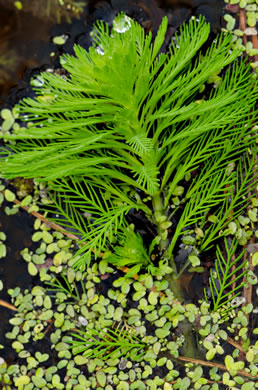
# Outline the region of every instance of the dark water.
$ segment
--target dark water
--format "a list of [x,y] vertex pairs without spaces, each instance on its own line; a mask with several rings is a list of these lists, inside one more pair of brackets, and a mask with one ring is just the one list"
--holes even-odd
[[[164,14],[168,17],[170,29],[172,34],[177,27],[193,15],[204,14],[213,31],[218,32],[221,26],[223,7],[223,0],[147,0],[121,0],[99,1],[89,1],[79,19],[74,19],[72,23],[63,22],[58,24],[51,18],[47,18],[42,8],[42,16],[38,11],[37,16],[31,12],[18,11],[7,1],[0,0],[0,104],[15,103],[10,98],[9,89],[19,83],[21,88],[25,88],[33,69],[37,72],[39,68],[53,66],[62,52],[71,52],[75,42],[87,47],[90,43],[89,38],[89,31],[96,20],[101,19],[111,22],[117,12],[124,11],[129,15],[134,17],[148,29],[155,33]],[[53,45],[52,37],[67,33],[68,39],[64,46]],[[23,80],[26,80],[24,85]]]

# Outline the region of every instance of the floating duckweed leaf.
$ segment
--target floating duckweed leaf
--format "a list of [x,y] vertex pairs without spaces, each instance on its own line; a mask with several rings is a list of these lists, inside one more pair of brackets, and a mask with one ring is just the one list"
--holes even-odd
[[4,232],[0,232],[0,239],[1,241],[5,241],[6,239],[6,234]]
[[125,294],[129,294],[128,293],[130,290],[130,283],[131,285],[130,279],[125,279],[121,287],[121,292]]
[[36,334],[39,334],[44,328],[43,324],[38,324],[33,328],[33,332]]
[[6,245],[0,242],[0,258],[2,258],[6,257]]
[[29,208],[28,212],[30,213],[34,212],[38,212],[39,211],[39,207],[37,205],[33,205]]
[[150,313],[146,314],[146,318],[147,320],[152,322],[158,319],[159,317],[157,311],[158,310],[154,310]]
[[64,34],[62,34],[62,35],[54,37],[52,40],[54,44],[59,45],[64,45],[66,42],[68,38],[68,35]]
[[[156,286],[158,292],[159,291],[166,290],[168,287],[168,282],[167,280],[163,280],[159,282],[158,283]],[[168,299],[169,301],[169,298],[165,298]],[[163,302],[164,304],[164,301]]]
[[252,285],[256,285],[257,283],[257,279],[258,279],[257,277],[252,270],[249,270],[247,273],[247,279],[248,283],[250,283]]
[[234,222],[230,222],[228,226],[228,228],[231,235],[232,233],[232,235],[236,232],[237,228],[237,224]]
[[226,29],[229,31],[232,31],[233,30],[235,26],[236,20],[235,18],[228,14],[227,14],[223,16],[225,17],[224,18],[227,23],[226,25]]
[[252,209],[248,210],[248,216],[252,222],[257,222],[257,208]]
[[1,128],[2,132],[6,132],[10,130],[12,127],[14,123],[14,118],[12,117],[10,117],[6,119],[2,122]]
[[153,279],[152,275],[144,275],[144,281],[146,288],[151,289],[153,285]]
[[4,285],[3,284],[2,280],[0,280],[0,292],[2,290]]
[[[53,375],[54,374],[56,373],[58,369],[56,368],[58,367],[52,366],[48,368],[47,368],[45,372],[45,377],[48,382],[52,379]],[[52,383],[53,385],[53,382]]]
[[160,339],[162,339],[168,336],[170,332],[169,330],[158,328],[160,329],[156,329],[155,331],[155,335]]
[[50,297],[49,296],[45,296],[44,301],[43,303],[45,308],[48,309],[50,309],[52,306],[52,302]]
[[132,385],[131,383],[130,390],[146,390],[146,385],[140,380],[135,381]]
[[53,259],[53,263],[56,267],[57,266],[61,265],[65,257],[65,253],[66,255],[65,251],[61,251],[56,254],[55,255]]
[[37,367],[39,363],[34,357],[29,356],[27,359],[27,364],[28,362],[29,369]]
[[161,348],[161,343],[160,342],[156,342],[155,344],[154,342],[153,349],[154,353],[157,355],[158,355]]
[[[166,383],[165,381],[163,390],[172,390],[173,388],[171,384],[167,382]],[[184,384],[184,387],[183,388],[182,383],[183,380],[180,382],[180,389],[184,389],[188,388],[189,385],[188,384],[186,388]],[[184,379],[188,379],[190,385],[190,379],[188,378],[184,378]]]
[[[60,384],[60,376],[56,374],[54,374],[52,379],[52,383],[55,389],[56,388],[61,388],[57,386]],[[67,361],[63,360],[61,361],[59,361],[58,366],[59,370],[60,369],[64,368],[67,364]]]
[[141,316],[141,312],[137,309],[131,308],[133,309],[129,309],[129,313],[128,311],[129,316]]
[[250,27],[255,27],[256,25],[257,19],[256,21],[256,16],[255,12],[249,12],[245,13],[247,14],[247,22]]
[[163,358],[158,359],[157,364],[157,366],[161,367],[161,366],[165,365],[165,364],[167,360],[167,358],[165,357],[161,357]]
[[14,379],[15,383],[15,385],[18,389],[18,387],[26,385],[30,383],[30,377],[26,375],[23,375],[18,378],[16,378]]
[[24,320],[23,318],[15,317],[9,320],[9,322],[10,324],[14,325],[18,325],[22,324]]
[[167,318],[163,316],[163,317],[160,318],[155,321],[155,326],[159,327],[163,327],[167,320]]
[[183,236],[182,238],[182,242],[186,245],[193,245],[195,242],[195,238],[191,236],[187,235],[188,236]]
[[41,354],[38,350],[35,354],[36,359],[40,362],[43,362],[48,360],[49,356],[47,353],[43,354]]
[[74,317],[75,315],[75,313],[73,305],[69,304],[68,306],[67,304],[66,310],[67,314],[71,317]]
[[[32,201],[32,197],[31,195],[27,195],[21,202],[21,206],[28,206]],[[39,222],[41,221],[37,219],[36,221],[40,221]]]
[[98,372],[97,370],[96,377],[96,378],[99,384],[102,388],[105,387],[106,381],[106,376],[104,372],[100,370]]
[[148,300],[150,304],[155,306],[157,304],[158,300],[159,293],[157,292],[151,291],[148,296]]
[[143,284],[139,282],[134,282],[133,287],[134,285],[134,289],[138,292],[139,291],[143,291],[145,290],[145,286]]
[[64,313],[56,313],[55,317],[56,317],[54,324],[57,327],[61,327],[63,325],[64,321]]
[[100,260],[99,266],[99,270],[102,275],[103,275],[105,274],[108,267],[108,262],[106,260],[102,260],[101,262]]
[[87,364],[89,359],[88,358],[81,355],[78,355],[74,357],[74,360],[75,364],[79,365],[83,365]]
[[41,296],[45,295],[45,289],[43,287],[39,286],[36,286],[32,288],[31,293],[32,295],[37,296]]
[[68,344],[63,342],[58,342],[60,343],[56,344],[55,349],[58,351],[64,351],[68,349],[69,347],[69,345]]
[[140,320],[141,316],[130,316],[127,321],[128,323],[128,325],[130,325],[134,324],[138,321]]
[[134,301],[138,301],[139,300],[146,294],[146,290],[142,291],[138,291],[135,293],[134,293],[132,298]]
[[241,215],[238,217],[238,219],[239,221],[242,226],[246,226],[250,221],[250,219]]
[[208,217],[208,221],[212,223],[217,223],[218,221],[218,217],[215,215],[211,215]]
[[59,248],[58,247],[57,243],[53,242],[55,243],[52,243],[48,245],[47,246],[46,253],[49,254],[54,253],[52,252],[58,251]]
[[32,376],[32,381],[36,387],[41,388],[43,388],[47,383],[45,379],[41,377],[37,376]]
[[38,270],[36,266],[31,262],[29,263],[28,264],[28,271],[30,275],[35,276],[38,272]]
[[195,267],[199,265],[200,265],[200,259],[195,255],[190,255],[188,258],[191,263],[193,267]]
[[92,300],[94,296],[95,292],[95,289],[93,288],[89,288],[88,293],[87,291],[87,296],[89,300]]
[[16,197],[14,193],[8,189],[7,188],[4,192],[5,197],[7,201],[12,202],[16,199]]
[[43,236],[43,232],[41,231],[37,231],[39,232],[35,232],[32,236],[32,241],[37,242],[41,240]]
[[258,252],[255,252],[252,257],[252,264],[254,267],[258,265]]
[[39,315],[39,320],[45,321],[49,320],[53,318],[53,310],[49,310],[51,309],[47,310],[43,312]]
[[53,237],[48,231],[44,230],[43,233],[42,237],[44,242],[47,244],[51,244],[53,241]]
[[115,320],[113,321],[119,321],[117,322],[121,321],[121,320],[123,313],[123,309],[121,307],[117,307],[115,311],[113,319]]
[[20,358],[26,358],[30,356],[30,352],[28,351],[24,350],[20,352],[19,355]]
[[13,116],[11,111],[10,110],[5,108],[6,109],[2,109],[1,112],[1,117],[4,119],[8,119],[12,117]]
[[18,341],[14,341],[12,344],[12,348],[14,349],[18,352],[22,350],[23,348],[24,350],[24,347],[22,343]]
[[36,254],[33,254],[32,256],[32,260],[34,264],[44,264],[45,262],[46,254],[44,253],[40,255]]
[[28,252],[27,254],[26,252],[22,254],[23,257],[25,261],[30,262],[32,258],[32,257]]
[[184,192],[184,187],[180,186],[177,186],[173,192],[172,195],[177,196],[181,196]]

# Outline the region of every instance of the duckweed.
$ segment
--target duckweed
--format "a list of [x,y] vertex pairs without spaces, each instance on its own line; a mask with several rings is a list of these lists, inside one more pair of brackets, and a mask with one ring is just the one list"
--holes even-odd
[[[65,276],[70,287],[74,294],[67,295],[66,290],[52,291],[47,287],[37,286],[23,292],[18,288],[8,290],[10,297],[19,311],[9,320],[13,330],[5,335],[12,341],[12,347],[19,358],[25,360],[26,364],[9,371],[10,380],[17,386],[57,389],[84,389],[104,388],[108,390],[112,388],[122,389],[172,389],[170,381],[176,381],[175,388],[188,388],[192,382],[196,389],[206,385],[207,381],[199,369],[188,370],[186,378],[179,378],[179,372],[175,369],[176,363],[172,360],[178,358],[184,345],[184,338],[179,335],[178,326],[183,320],[194,325],[199,321],[199,336],[208,361],[225,353],[218,340],[227,341],[228,331],[219,328],[220,314],[209,312],[209,304],[202,302],[199,308],[193,304],[184,304],[175,303],[173,295],[168,287],[168,282],[151,275],[141,275],[138,281],[129,278],[119,277],[113,281],[112,288],[102,291],[99,287],[100,280],[99,276],[111,271],[104,260],[101,265],[83,272],[75,272],[70,261],[72,254],[71,241],[59,236],[59,242],[54,242],[57,238],[54,234],[40,228],[42,224],[37,224],[38,234],[36,242],[39,246],[33,251],[23,250],[22,255],[25,261],[35,266],[46,261],[46,252],[52,244],[54,266],[39,274],[42,281],[49,280],[54,282],[61,269]],[[98,330],[108,328],[126,331],[139,337],[147,346],[139,360],[132,355],[127,356],[124,361],[122,356],[109,358],[105,362],[100,358],[92,359],[84,355],[82,351],[74,356],[74,350],[67,341],[74,340],[70,333],[77,329],[84,330],[89,328]],[[57,355],[56,366],[47,367],[51,353],[29,352],[27,347],[32,341],[36,344],[48,337]],[[237,316],[233,321],[233,330],[238,329],[238,337],[244,341],[248,340],[247,333],[247,321],[244,311],[239,310]],[[252,365],[256,357],[256,349],[252,346],[246,346],[247,361]],[[252,213],[247,220],[240,219],[237,223],[248,225],[255,218]],[[158,369],[164,370],[164,380],[155,374]],[[247,384],[238,379],[234,377],[234,381],[242,386]],[[83,374],[86,366],[90,375],[86,378]],[[64,384],[60,371],[64,370],[66,380]],[[212,341],[204,340],[211,334],[215,336]],[[248,277],[254,282],[258,282],[250,272]],[[252,312],[253,308],[248,306],[244,309],[248,313]],[[224,382],[230,383],[231,379],[224,376]],[[219,380],[215,371],[210,376]],[[0,240],[5,238],[0,234]],[[2,375],[0,365],[0,380]],[[127,298],[132,297],[133,301]]]

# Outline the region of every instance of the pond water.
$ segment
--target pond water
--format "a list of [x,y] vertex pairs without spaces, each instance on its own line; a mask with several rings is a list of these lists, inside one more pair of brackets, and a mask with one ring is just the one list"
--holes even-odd
[[[21,12],[5,7],[0,1],[0,37],[3,49],[13,55],[13,62],[5,64],[0,62],[0,104],[4,107],[10,107],[21,98],[31,93],[31,89],[28,82],[32,74],[50,67],[56,67],[59,62],[59,56],[64,53],[72,53],[74,43],[78,43],[85,47],[90,45],[89,31],[96,20],[100,18],[108,22],[112,20],[117,11],[125,11],[143,24],[146,29],[156,31],[164,14],[168,17],[170,32],[171,34],[185,21],[193,15],[203,14],[210,23],[213,32],[217,33],[221,28],[223,12],[223,0],[209,0],[205,1],[199,0],[165,0],[161,1],[151,0],[134,1],[124,0],[114,0],[109,2],[102,2],[90,1],[81,17],[73,20],[72,23],[63,22],[59,24],[52,20],[48,20],[40,15],[35,16],[30,12]],[[7,234],[7,257],[0,260],[0,279],[4,281],[4,288],[0,295],[0,299],[8,301],[7,289],[18,286],[22,288],[30,288],[34,281],[27,271],[27,264],[20,258],[20,251],[25,247],[30,247],[32,244],[29,238],[33,229],[34,218],[21,210],[16,215],[10,216],[5,215],[3,208],[0,212],[0,230]],[[1,325],[0,344],[3,343],[3,337],[8,329],[8,320],[12,314],[9,309],[0,306],[0,315],[4,320]],[[61,45],[55,44],[52,39],[57,36],[66,37],[66,42]],[[6,348],[5,355],[1,354],[8,362],[12,362],[11,349]],[[192,290],[189,288],[188,294],[194,294],[193,289],[199,290],[197,285],[201,286],[202,280],[198,279]]]

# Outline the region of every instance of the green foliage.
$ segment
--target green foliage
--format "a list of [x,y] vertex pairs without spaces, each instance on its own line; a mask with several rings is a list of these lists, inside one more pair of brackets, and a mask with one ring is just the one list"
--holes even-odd
[[[1,160],[0,171],[6,178],[18,177],[36,178],[44,182],[49,181],[54,206],[64,218],[56,221],[67,228],[74,227],[81,238],[76,267],[89,263],[93,251],[96,257],[112,243],[115,236],[127,227],[126,216],[132,207],[145,215],[156,229],[161,257],[170,262],[177,241],[182,232],[197,224],[204,226],[208,212],[212,209],[220,222],[206,229],[201,248],[206,249],[220,233],[233,209],[230,205],[230,195],[235,200],[233,216],[239,215],[238,207],[241,201],[245,207],[249,199],[242,199],[255,185],[251,180],[251,172],[254,166],[253,160],[248,158],[241,163],[240,156],[253,146],[252,128],[253,119],[249,113],[253,110],[257,95],[257,88],[246,62],[235,60],[239,53],[231,50],[231,35],[221,35],[206,49],[202,49],[209,36],[209,26],[201,16],[199,23],[195,19],[182,26],[179,36],[171,41],[168,53],[159,53],[164,41],[168,20],[164,18],[153,43],[151,34],[146,35],[140,25],[127,17],[124,32],[118,31],[116,21],[111,32],[105,23],[97,23],[93,34],[94,44],[88,52],[79,46],[75,46],[75,56],[65,55],[61,61],[68,75],[62,76],[42,72],[40,86],[34,88],[37,95],[35,99],[27,98],[19,104],[20,118],[28,122],[27,128],[4,137],[17,142],[0,151],[6,158]],[[168,236],[170,209],[174,192],[179,183],[193,171],[197,172],[185,197],[179,201],[183,204],[183,212],[170,242]],[[220,73],[224,69],[218,86],[200,92],[211,77]],[[240,164],[236,173],[227,171],[228,163]],[[142,251],[139,258],[144,262],[146,258]],[[245,167],[246,174],[242,175],[241,166]],[[131,256],[125,262],[132,264]]]
[[145,246],[144,248],[143,240],[139,233],[134,232],[131,226],[130,226],[117,235],[118,244],[114,246],[114,252],[107,256],[107,260],[112,264],[118,267],[122,267],[124,266],[129,267],[133,266],[129,272],[127,273],[127,277],[132,277],[140,271],[142,267],[148,270],[149,272],[154,274],[158,272],[158,268],[154,267],[150,259],[151,253],[147,253]]
[[[217,161],[218,155],[204,163],[204,168],[200,174],[192,182],[190,187],[187,192],[186,197],[187,201],[181,217],[174,234],[169,250],[171,254],[179,235],[183,233],[187,235],[187,227],[194,224],[204,227],[204,237],[201,244],[201,250],[209,249],[213,241],[223,234],[223,230],[227,225],[229,219],[235,220],[241,213],[246,206],[246,204],[253,196],[251,192],[257,185],[257,178],[255,178],[257,170],[257,162],[254,154],[250,157],[247,153],[242,158],[237,161],[237,167],[236,171],[231,171],[229,166],[226,165],[223,156],[219,156],[219,161]],[[216,204],[220,204],[220,208],[216,212],[216,222],[207,227],[207,214]],[[231,144],[227,146],[233,154],[233,148],[237,148],[236,144],[232,146],[232,138]]]
[[102,360],[106,360],[110,358],[118,358],[122,356],[125,360],[128,357],[139,360],[144,354],[144,349],[147,345],[138,337],[134,333],[119,329],[112,330],[110,327],[106,331],[102,330],[97,330],[87,327],[85,332],[78,330],[78,333],[72,333],[73,338],[75,339],[66,341],[72,344],[73,353],[77,354],[82,353],[85,357],[94,358],[101,358]]
[[[209,283],[213,306],[212,310],[215,312],[222,308],[221,315],[226,315],[227,311],[232,309],[232,307],[223,310],[223,306],[232,301],[236,297],[241,294],[244,284],[243,278],[247,272],[246,266],[247,260],[243,260],[243,256],[246,250],[245,248],[236,258],[233,257],[236,252],[238,244],[235,238],[229,247],[226,237],[224,241],[226,253],[226,259],[224,256],[219,246],[217,246],[217,252],[216,250],[217,257],[215,263],[216,277],[211,270],[210,274]],[[207,292],[205,291],[206,301],[207,299]],[[236,284],[236,286],[232,285]]]
[[[64,296],[70,297],[78,301],[80,301],[81,297],[77,287],[75,283],[71,284],[68,279],[66,275],[63,272],[61,275],[61,280],[60,282],[60,278],[56,278],[50,282],[45,280],[45,284],[49,286],[47,291],[52,291],[56,293],[62,292],[66,295]],[[81,287],[83,292],[85,293],[85,288],[83,283],[81,281]]]

